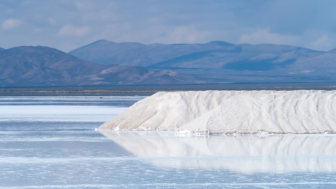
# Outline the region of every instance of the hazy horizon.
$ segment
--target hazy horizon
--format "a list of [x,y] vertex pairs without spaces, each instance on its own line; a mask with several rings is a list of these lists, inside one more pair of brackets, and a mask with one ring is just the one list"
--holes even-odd
[[237,44],[277,44],[292,45],[316,50],[327,51],[336,47],[335,27],[332,23],[336,15],[333,9],[336,1],[295,1],[281,0],[269,1],[265,0],[251,1],[195,1],[188,0],[184,1],[167,1],[145,0],[140,2],[128,1],[117,1],[103,0],[99,1],[87,0],[78,1],[52,0],[47,1],[37,0],[21,0],[15,1],[5,0],[0,2],[0,37],[0,47],[7,49],[13,47],[26,45],[31,46],[39,45],[53,47],[66,52],[101,39],[117,42],[133,41],[145,44],[160,43],[167,44],[190,43],[204,43],[217,40]]
[[[206,44],[212,42],[220,41],[220,40],[215,40],[202,43],[155,43],[157,42],[147,44],[138,42],[130,41],[128,41],[116,42],[104,39],[100,39],[98,40],[97,40],[87,44],[82,45],[84,46],[75,47],[75,48],[68,51],[63,51],[64,52],[68,53],[74,50],[91,44],[95,43],[99,41],[107,41],[115,43],[137,43],[145,45],[161,44],[166,45],[172,45],[189,44]],[[311,48],[308,48],[300,46],[284,44],[280,44],[264,43],[257,44],[243,43],[238,44],[232,43],[230,44],[237,45],[278,45],[291,46],[304,48],[309,49]],[[33,46],[31,47],[43,46],[47,47],[54,48],[61,51],[63,50],[59,49],[55,48],[57,47],[41,45],[37,44],[38,45],[21,45],[24,46]],[[325,50],[316,50],[318,51],[327,52],[332,50],[336,48],[331,48],[333,49]],[[16,46],[8,48],[9,49],[17,47],[22,47],[20,46]],[[4,48],[3,49],[7,50],[8,49]],[[222,42],[227,42],[225,41],[221,41]],[[310,49],[312,50],[314,50],[315,49]],[[0,47],[1,48],[3,47]]]

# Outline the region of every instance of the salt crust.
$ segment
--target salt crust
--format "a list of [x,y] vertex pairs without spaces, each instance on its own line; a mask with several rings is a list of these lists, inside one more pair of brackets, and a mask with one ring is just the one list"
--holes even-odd
[[125,111],[109,121],[103,124],[99,129],[142,130],[175,130],[184,129],[195,132],[200,131],[208,131],[212,134],[251,134],[263,132],[265,133],[286,134],[301,134],[332,133],[336,133],[336,91],[308,90],[284,91],[276,91],[266,90],[264,91],[199,91],[177,92],[159,92],[136,103]]

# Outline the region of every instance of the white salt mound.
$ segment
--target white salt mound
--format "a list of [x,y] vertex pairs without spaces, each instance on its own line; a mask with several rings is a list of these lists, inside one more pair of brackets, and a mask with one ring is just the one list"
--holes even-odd
[[191,131],[208,131],[213,134],[228,133],[275,133],[279,134],[290,133],[296,134],[311,133],[332,133],[336,132],[336,91],[322,91],[302,90],[300,91],[223,91],[179,92],[163,92],[157,93],[138,102],[111,120],[102,125],[99,129],[128,130],[174,130],[185,129]]

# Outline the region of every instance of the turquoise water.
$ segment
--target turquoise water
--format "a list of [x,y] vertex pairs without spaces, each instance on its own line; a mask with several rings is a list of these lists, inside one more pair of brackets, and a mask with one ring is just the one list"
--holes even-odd
[[123,111],[133,103],[145,97],[139,96],[105,96],[101,98],[97,96],[87,97],[75,96],[68,97],[60,96],[34,96],[30,97],[14,96],[1,96],[0,101],[0,188],[336,188],[336,137],[332,135],[296,136],[271,136],[267,137],[249,136],[221,136],[194,138],[177,137],[171,132],[113,132],[95,131],[101,124]]

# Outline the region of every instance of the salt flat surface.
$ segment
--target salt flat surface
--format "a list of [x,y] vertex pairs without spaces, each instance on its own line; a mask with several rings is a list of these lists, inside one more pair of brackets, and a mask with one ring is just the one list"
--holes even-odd
[[255,133],[262,132],[283,134],[294,133],[298,134],[311,133],[332,133],[336,132],[336,91],[325,91],[303,90],[301,91],[200,91],[178,92],[163,92],[157,93],[138,102],[119,115],[102,125],[99,129],[130,130],[171,130],[208,131],[213,134],[234,133]]
[[111,115],[116,116],[127,108],[122,107],[100,106],[68,106],[46,105],[17,105],[13,106],[3,105],[0,109],[0,121],[48,121],[67,122],[71,121],[82,122],[103,122],[110,119]]
[[[79,122],[77,118],[85,118],[86,114],[76,114],[77,110],[71,113],[74,117],[68,122],[55,118],[53,113],[42,114],[42,119],[35,114],[33,119],[18,121],[16,117],[10,117],[15,114],[24,116],[26,111],[21,111],[21,102],[15,100],[14,105],[5,104],[17,110],[7,115],[12,119],[0,119],[0,189],[39,189],[50,188],[54,189],[75,188],[188,188],[247,188],[336,188],[336,177],[334,145],[334,135],[292,135],[285,138],[275,135],[266,137],[248,136],[219,136],[206,138],[198,137],[181,137],[175,136],[174,132],[121,132],[107,131],[108,135],[103,135],[94,129],[104,123],[104,119],[98,122],[86,121]],[[58,111],[65,112],[71,108],[69,104],[76,106],[90,106],[84,111],[92,110],[92,118],[102,115],[95,113],[100,106],[113,109],[118,107],[118,101],[102,103],[98,101],[78,102],[65,104],[60,100],[55,100],[56,104],[30,102],[30,106],[44,106],[46,112],[51,111],[57,105]],[[120,108],[125,107],[124,101],[120,100]],[[4,105],[0,105],[0,110],[3,112]]]
[[112,96],[107,96],[102,96],[0,96],[0,105],[105,105],[109,105],[111,106],[116,105],[120,107],[128,107],[134,103],[140,100],[145,98],[147,96],[141,96],[137,95],[127,96],[126,95],[120,96],[116,95]]

